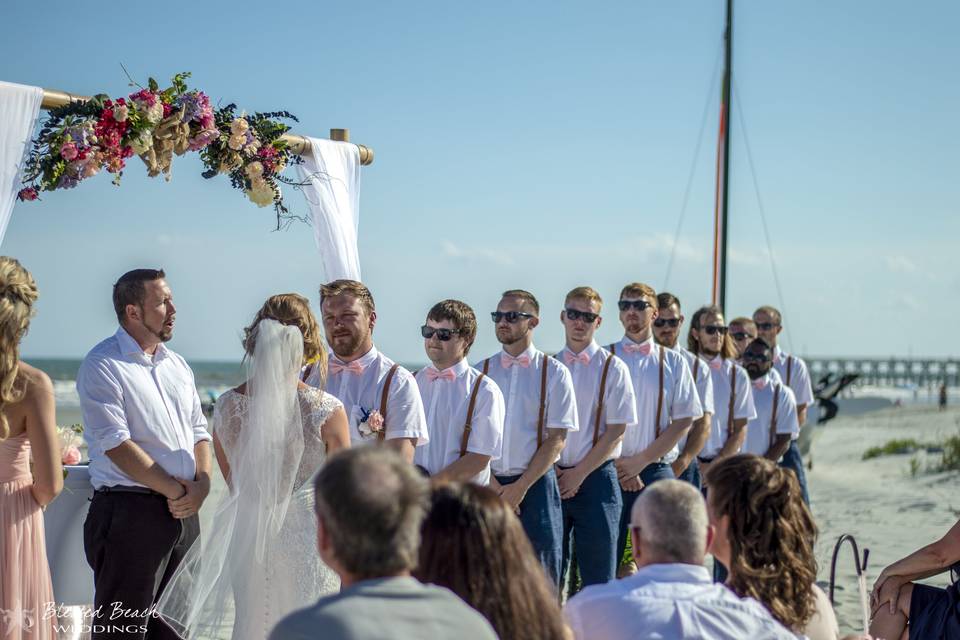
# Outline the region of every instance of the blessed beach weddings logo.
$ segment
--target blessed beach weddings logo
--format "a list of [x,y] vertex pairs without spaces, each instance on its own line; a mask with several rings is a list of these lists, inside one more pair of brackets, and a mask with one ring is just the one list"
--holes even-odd
[[0,637],[10,636],[19,630],[28,632],[38,627],[41,622],[51,621],[57,635],[68,634],[72,637],[79,632],[83,634],[100,633],[122,633],[126,634],[145,633],[147,629],[146,618],[158,616],[155,604],[146,610],[125,608],[120,601],[94,608],[86,605],[70,607],[52,602],[44,603],[41,609],[21,607],[19,603],[12,609],[0,609],[0,623],[3,633]]

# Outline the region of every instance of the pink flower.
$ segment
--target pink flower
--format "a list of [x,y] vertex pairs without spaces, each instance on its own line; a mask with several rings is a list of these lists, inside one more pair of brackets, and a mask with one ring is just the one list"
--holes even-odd
[[63,452],[62,463],[66,465],[76,465],[80,463],[82,459],[81,453],[77,447],[73,445],[71,445]]
[[33,187],[28,187],[19,191],[18,195],[18,199],[22,201],[34,201],[38,199],[39,195],[37,189]]
[[74,160],[78,156],[78,151],[76,145],[72,142],[68,142],[63,144],[60,150],[60,154],[65,160],[70,161]]
[[370,412],[367,420],[367,424],[373,432],[378,432],[382,431],[384,424],[384,420],[382,414],[376,410]]

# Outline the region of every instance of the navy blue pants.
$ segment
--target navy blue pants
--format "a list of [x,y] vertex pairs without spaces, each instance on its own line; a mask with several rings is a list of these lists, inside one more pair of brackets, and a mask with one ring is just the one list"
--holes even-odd
[[697,459],[694,457],[686,469],[677,476],[677,479],[685,481],[689,483],[699,490],[702,490],[702,481],[700,473],[699,466]]
[[[631,511],[636,500],[643,491],[624,491],[621,486],[622,506],[618,539],[618,564],[624,553],[631,519]],[[642,470],[640,477],[644,487],[648,486],[658,481],[668,479],[674,479],[674,475],[670,464],[658,462],[649,465]]]
[[610,459],[588,475],[575,496],[561,501],[563,517],[563,575],[569,570],[571,555],[575,552],[583,586],[605,583],[615,578],[619,559],[616,555],[617,534],[622,505],[622,499],[614,462]]
[[779,464],[781,467],[793,470],[799,482],[804,502],[809,506],[810,502],[807,485],[803,461],[796,440],[792,440],[788,449],[783,456]]
[[[531,485],[520,505],[519,518],[538,558],[554,585],[559,585],[562,558],[563,518],[559,488],[554,468],[551,466],[547,473]],[[521,475],[495,476],[500,485],[508,485],[517,481]]]

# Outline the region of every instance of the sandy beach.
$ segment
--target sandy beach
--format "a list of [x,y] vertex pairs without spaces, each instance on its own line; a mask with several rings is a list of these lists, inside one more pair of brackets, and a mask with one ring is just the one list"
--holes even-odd
[[[881,445],[895,438],[914,438],[921,442],[939,441],[960,431],[960,410],[955,408],[939,414],[935,407],[914,406],[884,409],[856,416],[841,416],[830,422],[817,433],[812,449],[813,469],[807,472],[813,510],[820,532],[817,550],[820,584],[827,590],[832,552],[839,535],[853,533],[861,549],[870,548],[867,575],[868,590],[882,568],[910,552],[942,536],[960,517],[960,497],[957,493],[958,474],[954,473],[926,474],[911,477],[910,461],[914,456],[932,463],[938,454],[905,454],[861,460],[862,455],[869,447]],[[835,609],[843,632],[861,631],[859,598],[852,554],[849,546],[845,544],[838,560]],[[940,576],[927,582],[945,587],[947,576]]]

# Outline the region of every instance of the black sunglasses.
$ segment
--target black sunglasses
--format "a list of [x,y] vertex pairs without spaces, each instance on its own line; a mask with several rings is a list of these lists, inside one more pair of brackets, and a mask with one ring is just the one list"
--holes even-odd
[[653,305],[645,300],[618,300],[618,307],[620,311],[628,311],[631,307],[641,312],[653,306]]
[[599,314],[589,312],[585,312],[569,308],[565,309],[566,316],[569,320],[574,321],[581,319],[588,323],[593,323],[599,316]]
[[764,331],[769,331],[781,325],[769,322],[765,322],[763,323],[757,323],[756,325],[758,329]]
[[680,321],[678,318],[666,319],[662,318],[658,318],[654,320],[654,326],[660,328],[667,326],[674,328],[678,327],[680,325]]
[[494,323],[498,323],[504,318],[508,323],[513,324],[517,322],[522,318],[530,318],[534,317],[533,314],[517,311],[511,311],[505,312],[495,311],[491,313],[491,317]]
[[745,362],[757,362],[761,363],[770,361],[771,359],[767,354],[763,353],[755,353],[747,351],[740,358]]
[[433,338],[435,335],[441,341],[449,341],[455,334],[459,334],[461,331],[444,328],[437,328],[424,325],[421,328],[421,333],[423,338],[428,339]]
[[752,337],[751,335],[745,332],[735,332],[730,334],[734,340],[739,342]]
[[710,325],[701,327],[701,330],[705,331],[708,335],[714,335],[718,333],[724,336],[728,331],[728,327],[720,325]]

